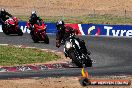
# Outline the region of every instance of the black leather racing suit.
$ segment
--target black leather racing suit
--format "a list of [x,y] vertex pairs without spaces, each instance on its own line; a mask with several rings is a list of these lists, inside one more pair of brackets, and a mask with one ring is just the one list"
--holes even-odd
[[[42,21],[42,18],[41,20],[39,16],[38,18],[36,14],[32,14],[30,17],[29,21],[30,27],[29,26],[30,33],[32,36],[34,32],[34,30],[33,25],[37,23],[37,21]],[[35,36],[33,36],[33,37],[34,37]]]
[[0,24],[2,24],[2,29],[3,31],[6,27],[5,21],[9,18],[7,17],[12,17],[12,15],[5,11],[0,11]]

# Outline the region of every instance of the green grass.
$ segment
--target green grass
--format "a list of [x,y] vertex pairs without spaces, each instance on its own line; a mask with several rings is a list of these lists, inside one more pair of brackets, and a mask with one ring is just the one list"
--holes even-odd
[[38,49],[34,49],[18,48],[10,46],[0,46],[0,66],[4,66],[17,65],[27,64],[34,63],[40,63],[49,61],[54,60],[60,59],[60,57],[50,52],[45,52]]
[[[107,14],[103,15],[96,15],[90,14],[92,15],[89,15],[85,16],[87,15],[83,16],[53,16],[55,17],[49,16],[39,16],[46,22],[55,22],[60,19],[64,20],[66,23],[86,23],[87,25],[87,23],[102,24],[132,24],[132,18],[130,17],[125,17],[115,16]],[[29,20],[29,16],[17,16],[18,18],[22,20],[27,21]]]

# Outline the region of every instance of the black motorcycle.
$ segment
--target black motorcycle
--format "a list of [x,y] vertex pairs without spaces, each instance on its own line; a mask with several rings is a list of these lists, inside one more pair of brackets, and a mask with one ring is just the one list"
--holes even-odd
[[70,34],[70,35],[65,41],[64,43],[63,41],[64,45],[64,52],[65,56],[70,58],[70,60],[71,58],[73,63],[74,63],[79,67],[84,67],[82,66],[91,67],[92,65],[92,61],[89,56],[83,53],[82,52],[80,48],[81,48],[81,47],[78,40],[75,36],[74,34]]

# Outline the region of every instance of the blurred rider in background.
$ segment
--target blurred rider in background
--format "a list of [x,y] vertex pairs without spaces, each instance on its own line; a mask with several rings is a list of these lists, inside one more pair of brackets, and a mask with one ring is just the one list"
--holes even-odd
[[34,25],[35,23],[36,25],[37,21],[41,21],[43,20],[39,17],[37,15],[36,11],[32,11],[29,21],[30,26],[29,29],[31,31],[30,33],[31,35],[34,31],[33,28],[34,30]]
[[6,27],[5,21],[10,17],[12,17],[12,15],[7,12],[4,8],[1,8],[0,13],[0,24],[2,24],[2,29],[5,29]]

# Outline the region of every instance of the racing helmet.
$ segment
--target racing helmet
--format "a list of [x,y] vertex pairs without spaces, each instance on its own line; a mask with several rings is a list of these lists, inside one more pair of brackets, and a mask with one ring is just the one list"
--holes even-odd
[[1,8],[1,12],[5,12],[7,11],[3,8]]
[[37,19],[37,16],[36,11],[32,11],[31,16],[32,19],[35,20]]
[[65,24],[63,20],[59,20],[56,22],[56,26],[62,25],[66,25]]
[[65,23],[64,22],[63,20],[58,20],[56,23],[57,30],[63,30],[64,28]]
[[31,14],[36,14],[37,15],[36,11],[32,11]]

